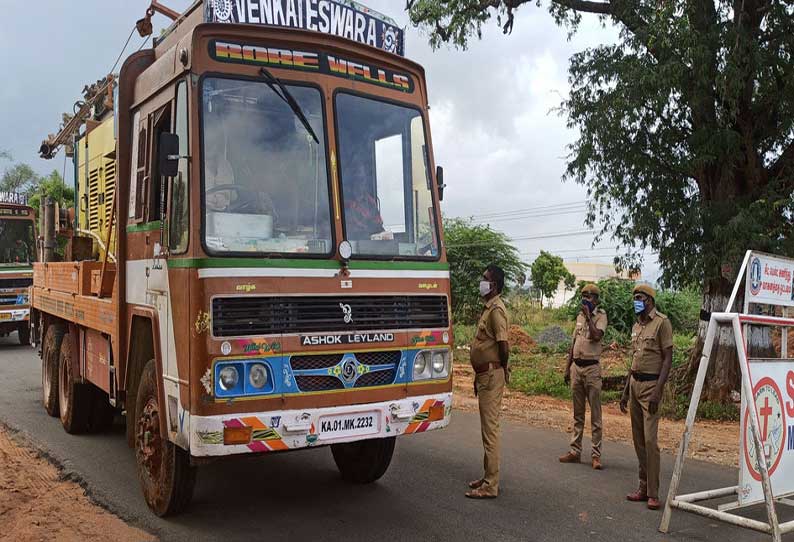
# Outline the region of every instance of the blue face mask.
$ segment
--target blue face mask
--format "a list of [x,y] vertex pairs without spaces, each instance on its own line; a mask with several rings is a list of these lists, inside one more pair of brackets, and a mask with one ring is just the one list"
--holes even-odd
[[634,310],[636,314],[638,314],[642,313],[645,309],[645,301],[635,300],[634,303]]
[[591,313],[593,312],[595,307],[593,303],[592,302],[587,300],[583,300],[582,303],[583,305],[587,306],[589,310]]

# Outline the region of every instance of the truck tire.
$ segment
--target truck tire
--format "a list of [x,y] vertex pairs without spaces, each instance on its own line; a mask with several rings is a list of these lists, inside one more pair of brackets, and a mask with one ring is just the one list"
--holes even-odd
[[46,411],[50,416],[59,417],[58,384],[59,360],[61,344],[67,329],[63,324],[52,324],[48,327],[43,341],[42,350],[42,383],[43,403]]
[[18,338],[20,345],[25,346],[30,346],[30,326],[26,323],[18,328]]
[[67,433],[74,434],[81,434],[87,432],[89,428],[90,415],[92,403],[92,394],[91,385],[77,382],[73,367],[73,359],[76,354],[73,350],[73,343],[68,332],[64,337],[61,345],[59,365],[58,383],[60,412],[60,418],[63,426]]
[[92,386],[92,403],[89,424],[91,433],[103,433],[108,431],[112,428],[115,416],[115,409],[110,405],[108,394],[96,386]]
[[395,446],[395,437],[366,440],[348,443],[334,444],[330,446],[334,460],[344,480],[358,484],[366,484],[374,482],[384,475],[390,464]]
[[135,431],[135,451],[138,474],[145,500],[150,509],[158,516],[163,517],[180,513],[188,506],[192,497],[196,478],[196,467],[191,466],[188,453],[160,435],[160,425],[161,406],[159,402],[156,380],[157,376],[155,360],[149,360],[146,365],[141,376],[136,402]]

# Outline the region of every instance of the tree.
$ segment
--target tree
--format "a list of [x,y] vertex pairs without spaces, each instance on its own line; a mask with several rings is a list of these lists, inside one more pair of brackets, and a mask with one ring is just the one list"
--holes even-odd
[[562,258],[541,250],[540,254],[530,266],[530,273],[532,284],[540,294],[541,309],[543,306],[543,298],[551,298],[559,287],[560,282],[564,282],[566,290],[571,289],[575,286],[575,276],[568,271],[563,262]]
[[[616,262],[627,268],[638,268],[641,251],[649,247],[658,253],[664,286],[701,285],[704,311],[723,311],[744,251],[749,248],[781,254],[794,254],[794,239],[791,235],[794,177],[794,5],[784,0],[552,0],[547,6],[556,21],[574,33],[584,13],[592,13],[620,28],[619,42],[588,49],[572,56],[569,68],[571,90],[560,110],[580,136],[569,148],[566,177],[586,186],[593,205],[586,223],[601,226],[600,238],[611,235],[627,252]],[[541,3],[528,0],[456,0],[408,0],[411,22],[428,28],[433,46],[447,41],[461,47],[495,14],[507,34],[511,32],[517,7]],[[720,335],[707,381],[706,399],[725,400],[740,384],[734,345],[726,332]],[[691,373],[699,363],[706,325],[701,321],[698,344],[690,358]]]
[[26,192],[38,183],[39,177],[28,164],[16,164],[5,171],[0,179],[0,191],[9,192]]
[[507,281],[518,282],[526,270],[526,264],[521,261],[518,251],[510,242],[506,235],[492,229],[487,225],[476,225],[470,220],[458,218],[445,218],[443,222],[447,256],[450,268],[451,280],[452,308],[456,318],[461,321],[474,321],[481,306],[479,294],[479,283],[486,267],[491,264],[499,265],[505,272]]
[[39,211],[42,197],[49,197],[58,202],[61,208],[68,208],[74,206],[74,188],[66,186],[60,172],[54,169],[49,176],[40,178],[37,184],[30,189],[28,203],[32,207],[38,212]]

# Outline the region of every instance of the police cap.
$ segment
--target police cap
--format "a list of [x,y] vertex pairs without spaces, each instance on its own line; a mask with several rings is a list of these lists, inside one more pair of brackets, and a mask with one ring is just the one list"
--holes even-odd
[[650,286],[646,284],[636,284],[633,291],[634,294],[641,293],[647,296],[655,299],[656,293],[654,289]]
[[600,296],[600,290],[596,284],[591,283],[584,286],[583,285],[582,291],[581,289],[582,294],[590,294],[598,296]]

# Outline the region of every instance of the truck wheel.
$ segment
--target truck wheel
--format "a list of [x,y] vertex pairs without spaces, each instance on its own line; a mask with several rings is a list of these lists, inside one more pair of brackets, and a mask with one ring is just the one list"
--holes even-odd
[[73,361],[74,357],[73,346],[70,334],[67,333],[64,337],[61,345],[58,381],[60,412],[60,419],[65,430],[71,434],[79,434],[87,432],[89,427],[90,411],[92,404],[92,391],[90,385],[76,382],[76,376],[73,369]]
[[43,402],[45,409],[49,415],[55,417],[59,416],[58,387],[59,360],[61,344],[67,329],[61,324],[51,324],[47,329],[43,342],[42,353],[42,382]]
[[149,360],[145,366],[138,389],[136,404],[135,429],[135,452],[139,478],[146,503],[155,514],[161,517],[178,514],[187,507],[192,497],[196,478],[196,468],[191,466],[188,454],[171,442],[161,437],[160,428],[161,409],[157,393],[155,360]]
[[89,423],[90,429],[92,433],[103,433],[108,431],[112,428],[115,416],[115,409],[110,405],[108,394],[96,386],[92,386],[92,404]]
[[27,324],[23,324],[22,326],[18,328],[18,338],[20,345],[26,346],[30,346],[30,328]]
[[374,482],[383,476],[389,467],[395,446],[395,437],[375,439],[331,445],[331,450],[336,464],[344,480],[358,484],[365,484]]

